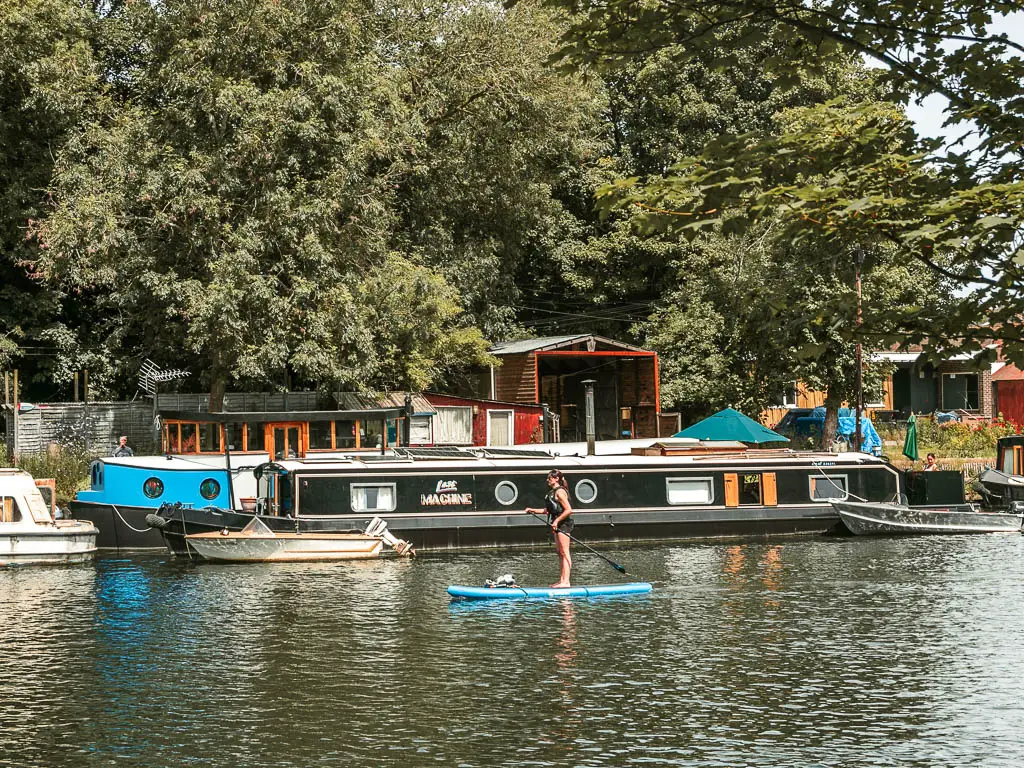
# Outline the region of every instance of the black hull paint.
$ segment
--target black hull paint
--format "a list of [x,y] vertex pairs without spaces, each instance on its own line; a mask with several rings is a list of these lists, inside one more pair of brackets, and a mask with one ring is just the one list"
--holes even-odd
[[[393,534],[412,543],[420,551],[549,544],[549,528],[521,511],[527,503],[540,503],[547,471],[555,464],[564,465],[580,539],[596,543],[838,531],[841,527],[838,515],[826,499],[817,500],[815,479],[833,477],[851,497],[880,501],[894,499],[900,492],[900,473],[889,464],[864,458],[766,451],[690,456],[536,458],[514,457],[500,461],[458,457],[453,460],[285,463],[275,469],[270,508],[298,511],[298,519],[285,516],[260,516],[269,529],[284,532],[346,532],[363,530],[375,512],[355,511],[368,505],[361,489],[371,486],[389,490],[381,506],[395,511],[379,512]],[[165,521],[159,531],[173,552],[187,554],[184,535],[226,529],[237,532],[252,520],[251,513],[166,505],[158,513]],[[122,549],[159,545],[145,515],[158,510],[81,504],[97,508],[101,532],[109,528],[102,545]],[[670,483],[688,479],[696,482],[698,502],[673,498]]]
[[97,550],[118,552],[130,550],[151,549],[161,550],[166,547],[159,530],[150,527],[145,517],[157,510],[150,507],[132,507],[116,505],[91,503],[74,500],[68,504],[73,518],[92,521],[99,530],[97,538]]

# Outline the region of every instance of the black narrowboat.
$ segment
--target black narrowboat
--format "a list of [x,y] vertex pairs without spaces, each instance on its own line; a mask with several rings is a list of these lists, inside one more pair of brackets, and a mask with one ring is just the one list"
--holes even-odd
[[[741,444],[674,439],[619,455],[560,456],[542,451],[498,449],[396,449],[390,454],[338,459],[270,462],[257,468],[258,490],[255,513],[274,531],[360,531],[374,515],[383,518],[395,535],[410,541],[421,551],[537,544],[547,541],[549,530],[522,510],[541,505],[546,489],[544,477],[553,467],[562,470],[568,483],[579,536],[589,542],[825,532],[838,528],[839,521],[829,499],[894,501],[902,494],[902,473],[883,459],[860,453],[835,454],[747,448]],[[252,519],[252,513],[167,505],[151,518],[174,553],[187,554],[183,535],[221,529],[239,530]]]

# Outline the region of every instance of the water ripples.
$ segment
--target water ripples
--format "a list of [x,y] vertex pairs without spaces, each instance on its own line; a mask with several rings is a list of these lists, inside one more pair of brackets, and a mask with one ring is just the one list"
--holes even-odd
[[[63,766],[123,765],[286,766],[335,765],[574,766],[1015,766],[1024,762],[1019,684],[1024,615],[1020,596],[1024,540],[1016,535],[903,539],[805,539],[663,546],[607,553],[657,586],[650,596],[508,604],[449,603],[444,587],[513,572],[521,583],[546,584],[556,576],[552,552],[487,553],[349,564],[238,566],[197,565],[153,557],[100,561],[91,566],[0,570],[0,764]],[[576,583],[612,582],[617,577],[602,561],[577,552]]]

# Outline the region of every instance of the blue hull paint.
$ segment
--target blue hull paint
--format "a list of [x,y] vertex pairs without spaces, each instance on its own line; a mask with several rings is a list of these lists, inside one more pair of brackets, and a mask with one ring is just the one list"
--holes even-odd
[[[228,493],[229,486],[227,470],[222,467],[189,465],[183,459],[174,463],[168,462],[168,467],[138,466],[103,461],[98,484],[96,469],[92,468],[93,480],[91,489],[77,492],[76,499],[81,502],[96,504],[110,504],[128,507],[151,507],[154,512],[164,502],[173,503],[177,502],[197,508],[211,506],[229,508],[233,505]],[[147,480],[159,481],[159,493],[149,497],[144,490]],[[208,488],[217,492],[208,498],[202,495],[200,490],[204,481],[212,481],[217,484]]]
[[566,598],[583,598],[599,596],[638,594],[649,593],[652,589],[652,584],[644,582],[560,588],[495,588],[455,585],[449,586],[447,591],[452,597],[477,600],[510,600]]

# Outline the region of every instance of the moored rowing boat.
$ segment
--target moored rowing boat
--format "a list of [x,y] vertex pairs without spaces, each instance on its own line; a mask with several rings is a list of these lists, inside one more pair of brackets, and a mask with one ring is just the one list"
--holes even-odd
[[967,505],[947,508],[923,508],[881,503],[859,503],[833,500],[832,504],[846,527],[856,535],[915,534],[946,534],[1020,532],[1024,517],[1021,513],[1007,512],[981,512]]

